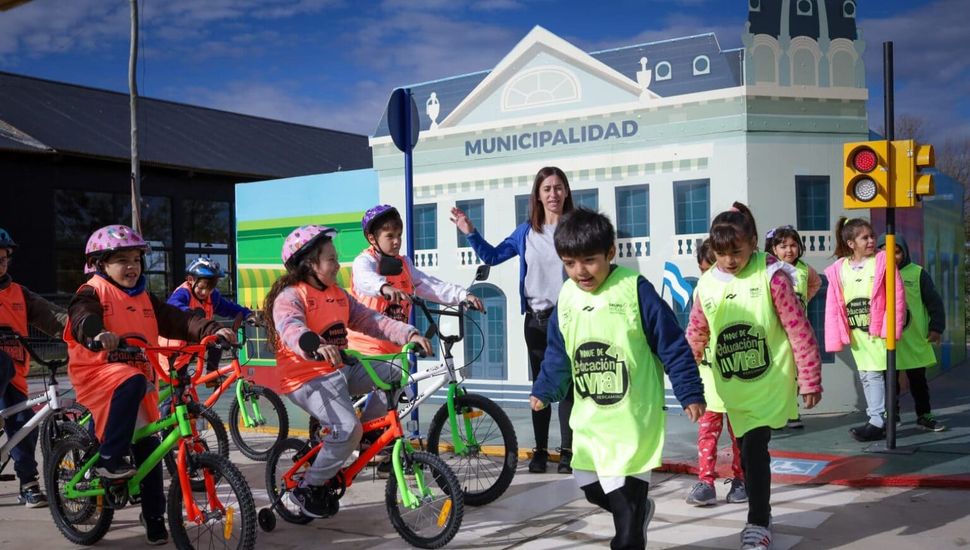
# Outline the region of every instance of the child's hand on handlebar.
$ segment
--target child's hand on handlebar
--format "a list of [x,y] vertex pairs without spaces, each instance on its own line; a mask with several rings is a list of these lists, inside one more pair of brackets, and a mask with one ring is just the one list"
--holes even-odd
[[236,342],[236,332],[229,328],[223,328],[219,329],[215,334],[216,336],[220,337],[233,344],[237,343]]
[[344,367],[344,363],[340,352],[340,348],[334,345],[321,344],[316,352],[320,357],[321,360],[329,362],[336,368]]
[[120,341],[119,336],[109,331],[103,331],[94,337],[94,341],[99,343],[104,351],[112,351],[118,348]]
[[381,289],[381,295],[392,304],[398,305],[409,301],[410,299],[408,293],[395,288],[389,284],[385,284]]
[[470,306],[470,308],[481,312],[485,312],[485,307],[482,301],[476,296],[470,293],[468,293],[464,301]]
[[421,349],[425,356],[429,356],[433,355],[432,347],[428,339],[420,334],[416,333],[409,338],[408,342],[416,344]]

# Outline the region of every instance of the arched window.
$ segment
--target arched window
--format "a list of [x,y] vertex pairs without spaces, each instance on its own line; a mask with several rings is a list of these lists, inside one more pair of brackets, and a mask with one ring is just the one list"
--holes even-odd
[[710,60],[708,56],[704,55],[700,55],[695,57],[693,61],[693,76],[701,75],[705,75],[710,73]]
[[831,70],[832,75],[831,82],[833,87],[855,87],[855,63],[852,54],[846,51],[837,51],[832,55]]
[[559,67],[547,66],[528,70],[521,73],[505,87],[502,99],[502,111],[511,111],[541,106],[574,102],[579,100],[581,92],[579,81],[573,74]]
[[801,48],[796,50],[792,57],[793,85],[817,86],[817,71],[818,63],[816,58],[812,51],[807,48]]
[[469,312],[466,319],[464,347],[464,361],[471,364],[465,371],[467,378],[495,380],[505,380],[507,376],[507,349],[506,328],[507,302],[505,294],[496,286],[489,284],[477,284],[469,290],[481,299],[487,311],[487,316],[477,312]]
[[671,79],[672,75],[672,70],[671,65],[668,61],[663,61],[656,64],[654,70],[654,74],[655,80],[660,81],[667,80]]
[[853,0],[844,0],[842,8],[843,17],[848,18],[856,18],[856,2]]
[[756,79],[758,83],[767,82],[777,82],[776,69],[777,64],[774,52],[772,48],[766,44],[762,44],[755,47],[754,51],[752,55],[754,62]]

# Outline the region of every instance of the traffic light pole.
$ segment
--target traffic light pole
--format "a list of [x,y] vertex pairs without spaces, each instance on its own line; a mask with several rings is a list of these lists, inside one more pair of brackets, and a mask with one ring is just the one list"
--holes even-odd
[[[886,396],[885,400],[886,408],[886,450],[891,451],[896,450],[896,428],[895,419],[897,407],[896,348],[897,339],[895,299],[897,265],[896,267],[895,208],[891,203],[886,210],[886,238],[885,245],[887,265],[886,272],[886,286],[887,336],[886,341],[887,355],[886,382],[885,380]],[[893,63],[893,42],[883,42],[884,66],[884,103],[886,140],[891,141],[895,139],[894,130],[894,86]],[[894,197],[895,189],[889,188],[889,196]],[[890,177],[891,186],[895,184]]]

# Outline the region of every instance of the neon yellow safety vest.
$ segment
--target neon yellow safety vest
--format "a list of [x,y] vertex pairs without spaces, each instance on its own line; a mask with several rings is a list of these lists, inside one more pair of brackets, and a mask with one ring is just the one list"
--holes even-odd
[[791,346],[780,322],[771,297],[766,254],[758,251],[750,259],[747,265],[729,281],[718,280],[713,269],[703,275],[698,284],[698,296],[710,329],[710,345],[713,351],[713,377],[717,392],[722,399],[736,437],[740,437],[752,429],[765,426],[780,428],[797,415],[794,358]]
[[808,302],[809,302],[808,290],[809,266],[799,259],[795,264],[796,274],[796,278],[794,282],[794,289],[801,301],[803,308],[807,311]]
[[923,270],[921,266],[911,263],[900,270],[906,296],[907,314],[905,326],[897,346],[897,369],[902,370],[927,367],[936,365],[936,357],[934,349],[927,339],[929,331],[929,313],[922,299],[920,283]]
[[572,467],[595,472],[602,476],[629,476],[649,471],[660,466],[665,429],[663,369],[643,333],[637,289],[638,273],[618,265],[595,292],[584,292],[570,279],[563,284],[558,303],[558,321],[572,369],[574,401],[570,422],[574,437]]
[[871,336],[869,332],[870,318],[870,303],[875,275],[875,257],[869,257],[861,270],[853,270],[848,259],[843,260],[841,271],[841,279],[850,332],[851,349],[858,371],[886,371],[886,342],[883,338]]

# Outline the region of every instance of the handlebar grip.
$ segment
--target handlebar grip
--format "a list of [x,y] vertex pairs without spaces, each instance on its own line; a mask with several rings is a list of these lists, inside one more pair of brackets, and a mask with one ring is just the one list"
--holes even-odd
[[301,350],[308,354],[315,353],[322,343],[319,335],[311,331],[303,333],[299,339],[299,346]]

